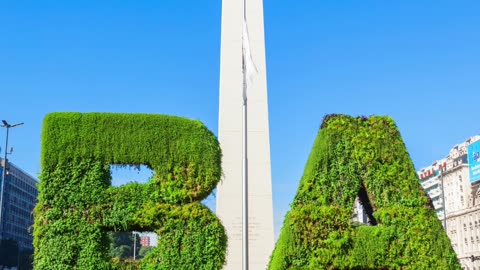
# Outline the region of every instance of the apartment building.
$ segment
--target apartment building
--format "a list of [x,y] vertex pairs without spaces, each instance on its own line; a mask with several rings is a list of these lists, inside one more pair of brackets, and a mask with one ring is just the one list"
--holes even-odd
[[[15,240],[21,252],[28,250],[33,251],[32,241],[33,241],[32,231],[33,219],[33,209],[36,203],[38,194],[37,187],[37,180],[10,162],[7,162],[7,168],[4,187],[3,202],[3,209],[2,218],[0,226],[0,239],[6,239]],[[0,158],[0,185],[2,180],[1,176],[4,169],[4,160]]]
[[463,269],[473,270],[480,270],[480,193],[479,189],[480,183],[480,136],[473,136],[462,143],[454,146],[445,158],[435,161],[430,166],[423,168],[417,172],[422,186],[432,200],[434,206],[438,217],[441,221],[451,241],[452,246],[456,252]]

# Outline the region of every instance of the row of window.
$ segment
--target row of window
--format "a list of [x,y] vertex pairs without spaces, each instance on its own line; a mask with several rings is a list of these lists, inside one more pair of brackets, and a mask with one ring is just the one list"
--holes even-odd
[[7,211],[8,215],[16,216],[31,220],[32,220],[33,223],[33,219],[32,212],[34,207],[27,208],[27,209],[19,207],[18,206],[13,204],[9,204],[7,207]]
[[16,194],[8,194],[8,196],[6,196],[6,200],[7,200],[9,204],[18,206],[19,207],[26,209],[33,209],[35,203],[31,203],[31,202],[28,197],[27,199],[16,196],[14,195]]
[[[475,241],[473,236],[471,236],[470,239],[471,244],[475,244]],[[468,238],[464,238],[464,242],[466,246],[467,245],[468,247],[469,241],[468,243]],[[479,245],[480,243],[480,237],[478,236],[476,236],[476,241]]]
[[22,198],[32,205],[36,204],[36,199],[37,195],[38,195],[36,191],[32,193],[27,192],[15,186],[11,185],[9,185],[6,191],[6,194],[11,194],[12,197],[17,197]]
[[[463,230],[466,231],[468,227],[470,230],[474,230],[474,228],[480,228],[480,220],[476,220],[472,223],[473,222],[469,222],[469,226],[467,226],[467,223],[463,223]],[[450,233],[453,234],[457,233],[457,230],[455,229],[454,222],[449,222],[449,225],[454,228],[450,230]]]
[[30,244],[31,246],[33,239],[33,237],[25,234],[25,233],[20,232],[13,230],[14,231],[10,230],[11,231],[7,231],[3,234],[6,240],[7,239],[12,239],[18,242],[22,242],[25,246],[25,244]]
[[37,193],[37,189],[36,187],[29,184],[24,180],[19,178],[10,176],[11,177],[7,177],[6,185],[7,184],[9,184],[21,189],[31,194],[35,194]]
[[[468,267],[470,266],[466,266],[461,268],[463,269],[461,270],[472,270],[470,269],[475,270],[480,270],[480,266],[479,268],[476,268],[474,265],[473,268]],[[468,260],[470,260],[469,258]]]
[[28,227],[30,226],[18,226],[18,224],[9,224],[7,223],[5,227],[5,232],[8,233],[13,233],[23,238],[27,239],[27,240],[32,238],[30,234],[29,235]]

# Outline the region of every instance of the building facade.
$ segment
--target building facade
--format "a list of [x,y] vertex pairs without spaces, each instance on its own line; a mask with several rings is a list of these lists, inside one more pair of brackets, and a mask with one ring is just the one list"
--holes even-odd
[[360,197],[357,197],[354,202],[353,208],[353,212],[352,221],[364,224],[369,224],[369,220],[368,219],[367,214],[359,198]]
[[470,145],[476,144],[480,144],[480,136],[474,136],[462,143],[453,147],[447,157],[441,160],[435,162],[430,166],[421,169],[418,173],[422,186],[432,200],[434,206],[438,217],[442,222],[463,269],[473,270],[480,270],[480,260],[473,260],[472,257],[480,256],[480,194],[479,190],[480,182],[476,179],[471,179],[470,175],[471,165],[468,161],[468,154],[473,155],[467,150]]
[[145,233],[140,233],[140,245],[146,247],[156,247],[158,244],[158,236],[156,233],[152,232],[143,232]]
[[140,245],[146,247],[150,246],[150,237],[148,236],[141,236],[140,239]]
[[[34,178],[10,162],[7,162],[7,169],[6,173],[3,198],[3,204],[2,224],[0,224],[0,235],[1,239],[8,239],[16,241],[18,247],[21,252],[28,251],[33,251],[33,247],[32,243],[33,239],[32,233],[33,217],[33,209],[37,201],[37,194],[38,196],[37,185],[38,181]],[[0,172],[2,176],[4,168],[4,160],[0,159],[1,163]],[[3,178],[0,177],[0,185]]]
[[443,200],[444,202],[442,187],[442,178],[444,175],[446,164],[447,159],[445,158],[434,162],[429,166],[421,169],[418,173],[420,181],[422,187],[427,193],[431,199],[437,215],[438,219],[442,221],[443,226],[445,226],[444,205]]

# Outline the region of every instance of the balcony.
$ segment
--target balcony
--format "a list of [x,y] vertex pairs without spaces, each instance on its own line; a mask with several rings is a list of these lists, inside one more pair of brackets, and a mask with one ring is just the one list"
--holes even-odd
[[436,198],[441,196],[442,195],[441,188],[439,187],[431,190],[427,193],[432,200]]
[[422,183],[421,184],[422,186],[425,190],[432,187],[437,184],[439,183],[437,182],[439,182],[437,177],[435,177],[430,179],[426,181],[425,181]]
[[440,200],[436,201],[434,201],[433,204],[435,209],[438,209],[443,207],[443,202]]

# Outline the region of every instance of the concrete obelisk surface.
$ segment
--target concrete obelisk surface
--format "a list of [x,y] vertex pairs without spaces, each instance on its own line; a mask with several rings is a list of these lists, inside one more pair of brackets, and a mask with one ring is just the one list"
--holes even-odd
[[[222,165],[224,175],[217,187],[216,204],[216,213],[226,229],[228,240],[227,261],[224,269],[230,270],[237,270],[242,269],[242,119],[243,90],[242,57],[242,32],[244,0],[222,0],[222,7],[220,82],[219,111],[219,139],[223,154]],[[263,14],[263,0],[246,0],[246,19],[248,26],[251,56],[257,70],[247,94],[248,110],[247,134],[248,140],[248,194],[249,270],[265,270],[274,246],[274,239],[271,173],[267,90]]]

